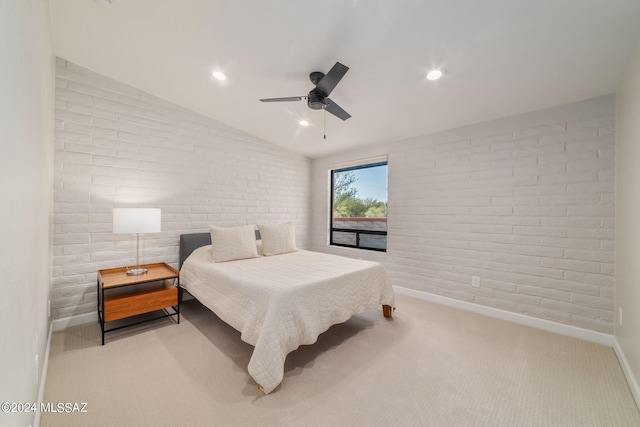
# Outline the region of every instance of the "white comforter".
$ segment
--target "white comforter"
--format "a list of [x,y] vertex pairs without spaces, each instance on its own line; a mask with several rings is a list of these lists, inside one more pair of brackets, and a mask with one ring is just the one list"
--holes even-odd
[[277,387],[283,379],[285,359],[288,353],[303,345],[315,343],[319,335],[332,325],[344,322],[353,315],[368,309],[387,305],[394,306],[394,295],[387,272],[379,263],[302,250],[286,254],[219,263],[211,262],[211,246],[205,246],[195,250],[184,263],[180,272],[180,283],[192,295],[214,312],[223,320],[240,332],[242,340],[255,347],[248,368],[249,373],[267,394]]

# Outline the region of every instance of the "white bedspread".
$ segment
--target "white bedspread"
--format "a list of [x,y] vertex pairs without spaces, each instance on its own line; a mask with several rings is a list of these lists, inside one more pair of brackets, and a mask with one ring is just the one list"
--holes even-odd
[[180,272],[180,283],[192,295],[230,325],[241,332],[241,339],[255,347],[248,368],[249,375],[268,393],[277,387],[283,379],[285,359],[288,353],[303,345],[315,343],[319,335],[333,325],[344,322],[352,316],[365,310],[386,305],[394,306],[394,295],[387,272],[379,263],[302,250],[287,254],[219,263],[211,262],[211,246],[205,246],[195,250],[184,263]]

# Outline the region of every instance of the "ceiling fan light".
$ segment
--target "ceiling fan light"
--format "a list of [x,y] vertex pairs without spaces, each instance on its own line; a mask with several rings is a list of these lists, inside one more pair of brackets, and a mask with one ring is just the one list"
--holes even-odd
[[308,105],[311,109],[318,110],[324,109],[326,106],[324,102],[315,100],[317,101],[310,101],[309,100]]
[[434,69],[430,71],[429,71],[426,76],[427,79],[432,81],[440,79],[444,73],[444,70],[442,69]]

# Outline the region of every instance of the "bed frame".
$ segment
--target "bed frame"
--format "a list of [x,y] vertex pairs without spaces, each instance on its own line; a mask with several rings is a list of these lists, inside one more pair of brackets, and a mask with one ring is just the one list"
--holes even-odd
[[[201,233],[180,234],[179,265],[180,270],[184,262],[191,253],[197,248],[211,244],[211,236],[209,232],[205,232]],[[392,318],[394,308],[387,305],[383,305],[382,310],[385,318]],[[259,230],[255,230],[256,240],[260,240],[260,235]]]

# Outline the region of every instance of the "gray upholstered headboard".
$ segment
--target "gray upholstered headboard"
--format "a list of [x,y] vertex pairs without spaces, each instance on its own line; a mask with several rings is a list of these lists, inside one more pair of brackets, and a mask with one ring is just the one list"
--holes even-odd
[[[200,233],[180,234],[179,249],[179,268],[180,270],[184,262],[191,253],[197,248],[211,244],[211,236],[210,232],[204,232]],[[256,237],[256,241],[260,239],[259,229],[255,231]]]
[[180,235],[179,248],[179,269],[181,269],[182,265],[188,256],[197,248],[211,244],[211,233],[192,233],[190,234],[184,234]]

